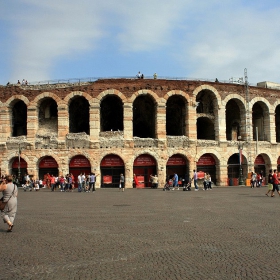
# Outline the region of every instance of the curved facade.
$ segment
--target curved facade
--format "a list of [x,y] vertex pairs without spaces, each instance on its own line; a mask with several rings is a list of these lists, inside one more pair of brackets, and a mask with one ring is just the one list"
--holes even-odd
[[261,87],[250,87],[247,92],[245,86],[237,84],[179,80],[121,79],[102,79],[95,82],[80,84],[65,84],[33,86],[14,86],[0,87],[1,100],[0,131],[1,173],[30,174],[38,178],[49,172],[58,175],[92,171],[101,176],[97,177],[96,187],[117,187],[120,173],[125,174],[127,188],[133,187],[133,173],[138,176],[141,187],[150,187],[149,174],[159,174],[159,185],[163,187],[165,180],[175,172],[182,178],[187,179],[191,177],[193,169],[210,173],[216,185],[225,186],[229,184],[229,179],[236,184],[240,169],[239,148],[242,147],[242,166],[244,180],[253,169],[257,172],[263,171],[266,176],[270,168],[276,169],[280,163],[280,108],[278,98],[280,91]]

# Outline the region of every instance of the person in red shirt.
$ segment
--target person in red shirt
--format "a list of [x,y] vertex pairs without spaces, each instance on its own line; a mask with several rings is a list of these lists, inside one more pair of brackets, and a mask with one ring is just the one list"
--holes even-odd
[[279,186],[278,187],[279,183],[279,179],[276,172],[278,171],[276,170],[275,169],[272,178],[273,176],[273,189],[271,195],[271,197],[274,197],[274,193],[276,189],[280,197]]
[[50,179],[51,187],[51,191],[55,191],[56,189],[56,183],[55,178],[52,174]]

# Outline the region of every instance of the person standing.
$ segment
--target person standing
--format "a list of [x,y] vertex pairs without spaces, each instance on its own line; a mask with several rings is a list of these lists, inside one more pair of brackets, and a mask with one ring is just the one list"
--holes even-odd
[[91,172],[91,174],[89,178],[89,192],[90,192],[91,188],[93,193],[96,189],[95,188],[96,177],[99,175],[94,175],[96,174]]
[[154,177],[151,173],[150,177],[152,184],[152,188],[154,188],[154,189],[158,188],[158,179],[157,175],[154,175]]
[[271,195],[271,197],[274,197],[274,193],[276,189],[280,197],[280,193],[278,185],[279,185],[279,180],[276,172],[278,171],[275,169],[272,178],[273,176],[273,187]]
[[135,173],[133,178],[134,180],[135,188],[138,188],[139,187],[139,183],[136,175]]
[[125,179],[123,174],[120,174],[120,190],[121,188],[123,192],[124,190],[124,185]]
[[12,231],[17,210],[17,200],[18,190],[16,185],[12,183],[12,176],[10,175],[9,174],[1,184],[0,187],[0,191],[2,191],[3,195],[3,201],[7,203],[3,211],[1,211],[1,215],[4,221],[4,223],[7,223],[8,227],[7,231],[12,233]]
[[177,186],[177,190],[179,190],[178,183],[178,177],[177,173],[174,173],[173,180],[173,189],[171,190],[174,190]]
[[82,192],[82,174],[81,172],[77,179],[78,181],[78,192]]
[[198,174],[197,176],[197,171],[195,170],[193,170],[193,176],[192,180],[194,181],[195,191],[198,191],[199,189],[197,184]]

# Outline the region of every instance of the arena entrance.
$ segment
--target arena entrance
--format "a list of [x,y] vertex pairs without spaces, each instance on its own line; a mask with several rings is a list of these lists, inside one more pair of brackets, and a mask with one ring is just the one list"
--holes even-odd
[[[15,157],[11,159],[12,165],[12,167],[11,174],[16,177],[19,181],[21,184],[23,181],[24,175],[27,174],[27,163],[24,159],[20,157],[20,161],[18,157]],[[19,171],[20,173],[20,179],[19,176]]]
[[[231,186],[238,186],[239,184],[240,165],[240,157],[238,153],[234,154],[228,159],[228,185]],[[243,154],[242,157],[242,169],[243,179],[245,183],[246,176],[248,171],[246,159],[245,158]]]
[[150,176],[151,175],[155,175],[157,174],[156,167],[156,161],[152,156],[147,154],[145,154],[138,156],[134,161],[133,168],[133,172],[136,176],[138,182],[138,186],[135,187],[137,188],[144,188],[151,187]]
[[197,163],[197,170],[198,172],[201,171],[205,173],[207,172],[210,174],[212,182],[214,182],[216,185],[216,162],[212,155],[207,153],[203,155],[199,158],[199,159]]
[[45,156],[47,157],[42,158],[39,163],[39,178],[44,180],[45,182],[49,177],[51,175],[58,176],[58,165],[56,161],[53,157],[49,156]]
[[257,174],[260,173],[264,174],[263,175],[263,185],[265,182],[266,174],[266,170],[265,161],[262,155],[258,155],[255,160],[254,165],[254,169]]
[[78,186],[78,182],[77,178],[81,173],[85,173],[86,176],[90,174],[91,170],[91,166],[89,161],[85,156],[81,155],[76,155],[78,156],[74,156],[70,161],[69,166],[69,173],[70,173],[74,176],[74,180],[75,184],[74,185],[76,189]]
[[175,172],[178,175],[179,181],[181,184],[185,181],[188,182],[189,180],[189,168],[187,164],[186,160],[182,155],[176,154],[172,156],[168,159],[168,160],[166,168],[166,179],[170,179],[173,178]]
[[100,166],[101,172],[101,187],[104,188],[117,188],[119,187],[120,179],[120,174],[124,174],[125,177],[124,162],[119,156],[111,154],[106,156],[102,159]]

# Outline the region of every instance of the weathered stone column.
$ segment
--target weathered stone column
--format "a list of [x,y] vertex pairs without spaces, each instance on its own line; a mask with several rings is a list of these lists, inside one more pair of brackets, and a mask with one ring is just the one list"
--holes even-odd
[[131,164],[126,163],[125,166],[125,188],[133,188],[133,166],[129,165]]
[[68,106],[65,104],[59,104],[57,108],[58,112],[58,141],[64,141],[66,140],[66,136],[69,132],[69,119]]
[[6,142],[7,138],[7,137],[11,136],[12,132],[11,121],[10,116],[11,118],[11,112],[9,108],[4,105],[3,104],[0,108],[0,143]]
[[217,116],[216,114],[217,122],[215,119],[215,139],[218,141],[226,141],[226,121],[225,117],[226,117],[225,111],[225,107],[223,106],[219,106],[218,104]]
[[196,141],[197,139],[197,127],[196,123],[197,119],[196,110],[196,106],[193,106],[193,104],[191,104],[188,106],[187,115],[187,123],[186,127],[187,129],[186,134],[192,141]]
[[38,128],[38,115],[37,106],[33,105],[27,107],[27,138],[28,142],[34,142],[31,144],[35,145],[34,141],[36,138],[35,136],[37,132]]
[[156,119],[156,137],[157,139],[165,141],[166,139],[166,102],[160,101],[156,107],[156,109],[155,111],[157,112]]
[[[275,126],[276,128],[275,118],[275,114],[273,113],[269,113],[267,118],[266,118],[264,126],[265,130],[265,132],[267,135],[267,141],[270,141],[272,143],[276,143],[276,133]],[[269,126],[269,130],[268,128]]]
[[223,164],[218,165],[217,163],[216,167],[216,171],[217,185],[220,186],[228,186],[228,181],[227,183],[228,176],[228,172],[227,165],[221,165]]
[[89,110],[90,118],[90,140],[95,142],[99,141],[100,125],[100,105],[98,101],[97,103],[91,104],[90,105],[90,112]]
[[133,138],[133,108],[132,103],[124,103],[123,108],[123,125],[124,139],[127,140],[132,140]]

